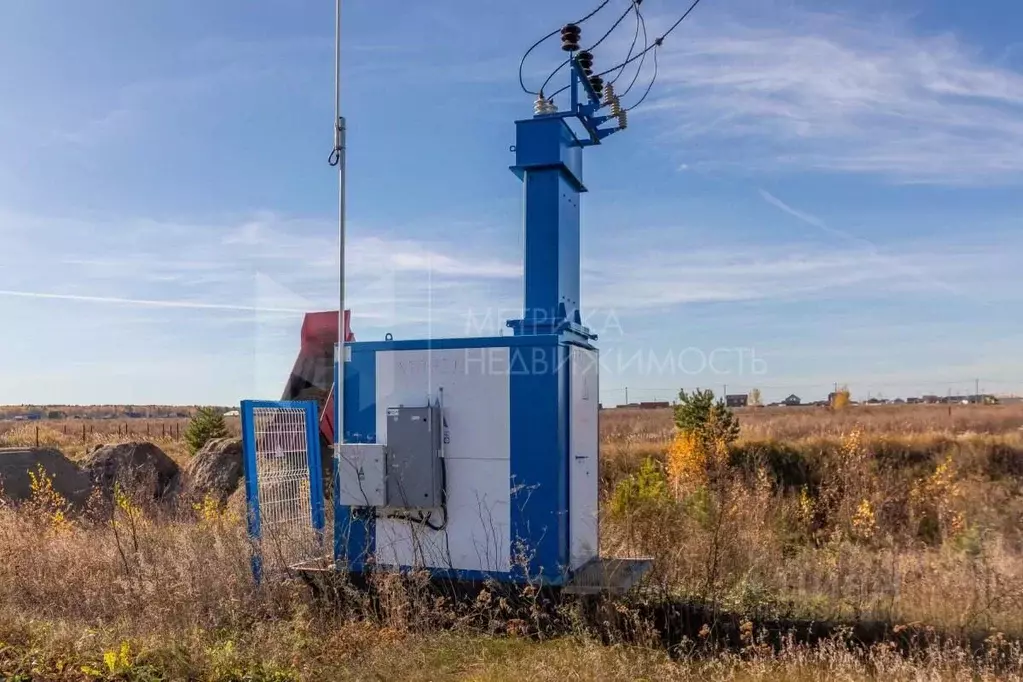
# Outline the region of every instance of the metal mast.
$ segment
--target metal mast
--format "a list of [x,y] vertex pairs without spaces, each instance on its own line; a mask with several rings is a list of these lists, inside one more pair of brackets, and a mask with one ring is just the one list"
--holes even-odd
[[[341,0],[335,0],[334,124],[334,148],[331,158],[331,163],[337,166],[339,186],[338,201],[338,266],[339,288],[338,340],[336,361],[339,368],[335,384],[335,442],[340,446],[344,439],[344,369],[346,334],[345,313],[345,261],[346,159],[345,149],[346,124],[341,112]],[[335,458],[340,456],[339,446],[335,453]]]

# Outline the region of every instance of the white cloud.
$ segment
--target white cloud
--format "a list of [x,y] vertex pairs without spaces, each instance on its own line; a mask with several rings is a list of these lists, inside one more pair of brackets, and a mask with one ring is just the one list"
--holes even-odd
[[[948,286],[966,292],[972,284],[983,283],[993,268],[1003,266],[1005,246],[993,246],[990,252],[975,252],[965,259],[961,253],[937,248],[883,255],[869,245],[821,248],[798,244],[751,244],[728,249],[695,249],[665,248],[671,237],[650,235],[649,246],[615,251],[613,257],[602,257],[584,263],[584,307],[638,312],[690,303],[786,300],[838,299],[877,296],[883,297],[939,294],[946,295]],[[940,283],[926,274],[939,271],[942,276]]]
[[[213,313],[219,318],[226,312],[266,312],[280,318],[306,310],[337,309],[337,243],[332,221],[298,218],[262,212],[231,221],[182,223],[127,219],[55,220],[40,216],[0,214],[0,230],[7,224],[22,227],[27,234],[45,226],[52,239],[7,241],[8,249],[0,257],[0,298],[61,301],[135,308],[170,308]],[[468,311],[511,299],[519,289],[521,266],[467,242],[449,243],[391,236],[353,226],[346,250],[347,303],[356,313],[360,329],[395,329],[427,324],[439,331],[454,333],[464,329]],[[287,294],[283,296],[267,296],[270,290]],[[106,235],[118,236],[108,244]]]
[[636,112],[656,116],[668,135],[683,143],[690,168],[712,168],[721,164],[757,171],[781,169],[873,173],[904,183],[972,184],[1023,180],[1023,74],[984,58],[981,53],[948,34],[926,36],[915,32],[908,22],[887,18],[862,18],[806,12],[773,3],[771,12],[758,18],[722,18],[711,12],[688,24],[685,36],[665,41],[655,100]]
[[[204,315],[202,319],[249,321],[248,312],[269,312],[279,326],[304,310],[333,309],[337,303],[336,240],[331,222],[263,213],[226,222],[185,224],[132,220],[99,224],[59,223],[60,234],[121,235],[132,248],[113,249],[101,240],[52,239],[44,243],[22,242],[0,261],[17,278],[5,277],[0,297],[74,302],[137,308],[178,308]],[[848,239],[826,246],[818,242],[730,243],[727,248],[707,248],[705,236],[675,225],[598,237],[583,265],[583,301],[586,311],[611,309],[640,315],[684,304],[713,302],[817,300],[871,296],[932,297],[949,291],[985,296],[989,288],[977,285],[998,273],[1015,278],[1009,255],[1019,250],[1005,238],[966,253],[942,244],[905,245],[880,252],[873,244],[847,235],[762,189],[762,199],[811,227]],[[357,225],[352,228],[347,251],[347,302],[354,312],[354,327],[361,338],[375,338],[385,332],[434,335],[498,334],[521,305],[521,264],[475,243],[449,243],[392,236]],[[41,218],[16,220],[29,227],[51,223]],[[186,256],[175,256],[181,243],[190,244]]]

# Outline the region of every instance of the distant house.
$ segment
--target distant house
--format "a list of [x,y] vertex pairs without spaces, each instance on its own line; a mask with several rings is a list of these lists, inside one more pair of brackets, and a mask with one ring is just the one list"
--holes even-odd
[[229,410],[222,415],[225,417],[239,417],[241,413],[237,410]]
[[725,400],[727,407],[733,408],[746,407],[748,404],[748,394],[730,394],[725,396]]
[[936,395],[924,395],[922,398],[922,402],[929,404],[936,404],[944,401],[942,398]]
[[666,408],[670,406],[670,403],[667,401],[660,401],[654,402],[640,402],[638,406],[642,409],[653,409]]
[[790,406],[797,406],[801,405],[801,399],[796,394],[792,394],[785,398],[782,402],[783,405]]

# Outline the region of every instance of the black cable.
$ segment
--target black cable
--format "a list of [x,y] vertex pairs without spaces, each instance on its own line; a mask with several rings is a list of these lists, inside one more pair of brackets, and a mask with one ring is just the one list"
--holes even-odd
[[[623,92],[619,93],[619,97],[623,97],[627,95],[635,85],[643,69],[645,62],[645,54],[641,58],[635,73],[629,85]],[[643,48],[645,52],[649,46],[649,42],[645,20],[640,12],[639,17],[642,25],[643,39]],[[624,74],[624,66],[622,72]]]
[[[665,38],[678,27],[700,2],[702,0],[695,0],[682,16],[663,34],[644,50],[621,63],[595,75],[603,76],[625,66],[641,57],[651,50],[655,50],[661,46]],[[566,85],[550,95],[550,99],[568,89],[569,86]]]
[[694,1],[684,14],[655,42],[658,45],[673,31],[681,24],[699,3],[702,0],[694,0]]
[[[620,24],[634,9],[638,12],[638,7],[636,2],[630,2],[630,6],[619,17],[614,23],[604,34],[599,40],[585,50],[591,52],[599,46],[603,41],[607,39]],[[542,92],[557,73],[563,68],[571,62],[572,57],[569,57],[557,67],[551,73],[544,82],[539,91]],[[560,90],[558,92],[564,91],[567,87]]]
[[528,90],[524,84],[523,75],[523,71],[524,63],[529,54],[537,47],[545,41],[557,34],[561,30],[559,28],[552,31],[537,41],[525,52],[520,61],[519,70],[519,78],[520,86],[525,93],[532,95],[536,95],[539,93]]
[[653,50],[653,58],[654,66],[653,75],[646,89],[640,99],[631,106],[625,109],[626,112],[631,111],[640,105],[648,96],[656,80],[658,72],[658,64],[657,51]]
[[[631,57],[636,47],[638,41],[642,19],[642,15],[640,10],[639,5],[642,0],[632,0],[633,6],[635,8],[636,24],[633,39],[626,57],[626,59]],[[608,82],[612,85],[614,85],[624,72],[624,66],[615,77]]]
[[[520,87],[528,94],[533,95],[537,95],[540,93],[528,90],[525,86],[523,78],[523,71],[524,63],[529,54],[541,44],[561,31],[561,26],[538,40],[525,52],[520,61],[519,70],[519,77]],[[579,25],[591,18],[604,8],[611,0],[603,0],[597,7],[584,17],[572,23]]]

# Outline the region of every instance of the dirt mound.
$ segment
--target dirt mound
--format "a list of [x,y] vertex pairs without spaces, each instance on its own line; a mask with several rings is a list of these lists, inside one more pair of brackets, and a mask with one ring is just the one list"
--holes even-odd
[[30,472],[38,474],[39,466],[51,480],[53,489],[74,506],[80,507],[85,504],[91,491],[89,476],[74,463],[57,450],[46,448],[0,448],[0,496],[16,502],[28,501],[32,496]]
[[243,461],[242,438],[219,438],[209,442],[190,460],[185,469],[185,478],[189,494],[198,498],[209,496],[223,504],[238,489],[243,477]]
[[156,500],[164,499],[177,492],[180,479],[180,470],[177,464],[156,445],[146,442],[132,442],[101,446],[92,452],[83,463],[83,468],[89,475],[93,483],[109,495],[113,490],[115,483],[132,492]]

